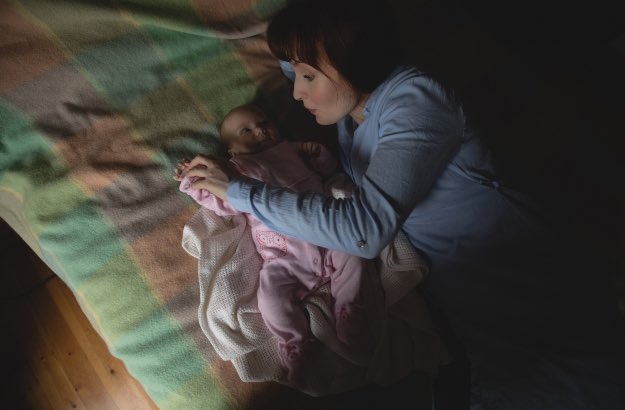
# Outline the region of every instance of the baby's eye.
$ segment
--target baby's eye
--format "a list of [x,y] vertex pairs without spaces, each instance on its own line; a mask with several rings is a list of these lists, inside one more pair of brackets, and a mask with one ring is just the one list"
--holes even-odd
[[249,128],[244,128],[243,127],[242,132],[246,133],[251,131],[251,129]]

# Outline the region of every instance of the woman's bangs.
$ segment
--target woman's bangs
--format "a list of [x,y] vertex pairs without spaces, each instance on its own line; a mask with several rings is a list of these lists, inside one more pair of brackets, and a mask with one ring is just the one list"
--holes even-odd
[[267,34],[267,39],[271,51],[278,59],[291,62],[291,61],[300,62],[316,67],[318,64],[318,54],[316,37],[316,33],[312,33],[304,27],[296,27],[290,24],[271,24],[268,29]]

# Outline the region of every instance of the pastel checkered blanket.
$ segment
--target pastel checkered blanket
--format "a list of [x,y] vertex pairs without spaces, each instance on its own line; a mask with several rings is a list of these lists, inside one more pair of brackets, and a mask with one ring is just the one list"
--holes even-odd
[[199,289],[196,262],[180,246],[183,227],[197,208],[171,178],[173,166],[179,159],[199,152],[221,154],[216,138],[216,125],[230,108],[253,100],[266,107],[282,126],[303,116],[290,102],[289,87],[263,40],[264,23],[286,1],[146,0],[79,1],[75,0],[0,0],[0,214],[71,288],[114,355],[120,357],[160,408],[178,409],[242,407],[263,385],[243,385],[229,364],[209,365],[215,356],[198,324]]

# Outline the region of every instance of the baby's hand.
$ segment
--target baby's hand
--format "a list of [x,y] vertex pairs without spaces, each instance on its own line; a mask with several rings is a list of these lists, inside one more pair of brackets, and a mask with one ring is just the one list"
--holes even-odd
[[309,141],[307,142],[303,142],[299,143],[299,151],[303,154],[310,157],[318,157],[320,154],[322,149],[322,145],[318,143]]
[[188,159],[182,159],[177,165],[174,171],[174,174],[173,179],[177,181],[181,181],[183,179],[182,175],[184,171],[186,171],[189,166],[190,162]]

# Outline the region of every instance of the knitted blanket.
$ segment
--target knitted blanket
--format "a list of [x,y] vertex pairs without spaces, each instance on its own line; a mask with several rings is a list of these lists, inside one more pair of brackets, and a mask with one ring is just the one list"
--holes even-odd
[[184,227],[182,247],[198,260],[198,269],[201,301],[198,314],[201,328],[219,357],[232,362],[241,380],[249,382],[276,381],[316,396],[336,393],[372,383],[384,385],[394,382],[415,371],[436,373],[439,365],[448,359],[435,328],[430,320],[426,307],[414,289],[428,268],[404,237],[400,236],[383,251],[379,259],[371,262],[364,282],[363,297],[372,333],[377,339],[377,346],[372,357],[362,357],[350,351],[337,339],[330,299],[329,285],[323,286],[305,300],[304,305],[309,314],[312,333],[323,345],[317,364],[299,384],[290,384],[283,374],[278,353],[278,340],[266,327],[257,306],[256,294],[262,261],[255,248],[249,229],[243,216],[221,217],[206,209],[200,209]]

